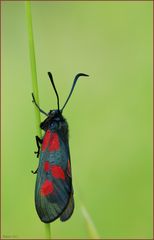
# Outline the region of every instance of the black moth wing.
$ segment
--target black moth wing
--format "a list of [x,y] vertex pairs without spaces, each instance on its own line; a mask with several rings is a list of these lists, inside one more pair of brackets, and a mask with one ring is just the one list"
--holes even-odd
[[40,158],[37,176],[35,191],[35,202],[36,210],[42,222],[48,223],[53,221],[59,217],[63,221],[67,220],[72,214],[74,209],[74,204],[73,193],[71,172],[70,157],[68,141],[64,137],[63,132],[57,130],[53,131],[48,129],[44,136],[42,145],[42,149],[40,153]]
[[69,219],[71,216],[73,212],[74,208],[74,203],[73,190],[72,191],[72,192],[70,196],[69,202],[66,209],[64,211],[61,215],[60,218],[61,221],[65,221]]

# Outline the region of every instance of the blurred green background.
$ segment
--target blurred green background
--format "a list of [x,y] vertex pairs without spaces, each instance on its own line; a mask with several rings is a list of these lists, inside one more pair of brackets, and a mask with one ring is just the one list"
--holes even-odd
[[[100,237],[105,239],[112,238],[118,239],[123,238],[152,238],[152,2],[147,1],[81,2],[66,2],[36,1],[32,4],[32,12],[40,101],[40,105],[45,111],[56,108],[56,98],[47,75],[48,70],[52,72],[60,97],[60,102],[62,106],[70,90],[75,75],[79,72],[87,73],[91,77],[80,79],[70,100],[64,112],[70,127],[70,146],[71,150],[76,207],[72,218],[64,224],[58,220],[51,224],[52,238],[89,238],[79,201],[82,201],[94,222]],[[35,140],[35,117],[31,97],[32,90],[25,8],[25,3],[17,1],[4,1],[2,5],[2,154],[2,237],[29,238],[45,238],[44,225],[37,216],[34,205],[34,190],[36,177],[29,171],[37,169],[38,161],[33,153],[36,149]]]

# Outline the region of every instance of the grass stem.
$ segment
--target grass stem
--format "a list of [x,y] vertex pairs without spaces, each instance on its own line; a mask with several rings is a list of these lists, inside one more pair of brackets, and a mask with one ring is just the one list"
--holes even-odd
[[46,239],[51,239],[51,233],[50,228],[50,224],[45,224],[45,231]]
[[[32,19],[31,10],[30,1],[26,1],[26,8],[27,24],[28,34],[29,46],[30,62],[31,66],[32,82],[32,90],[34,94],[36,101],[38,104],[39,106],[39,99],[38,88],[37,77],[36,64],[35,51],[33,33],[32,23]],[[36,134],[41,138],[42,136],[40,126],[41,119],[39,110],[37,109],[35,105],[34,104],[35,118]],[[51,239],[51,237],[50,224],[45,224],[45,231],[46,237],[47,239]]]
[[100,237],[98,233],[95,225],[89,213],[86,208],[83,204],[82,202],[81,204],[81,209],[83,216],[85,220],[86,225],[89,237],[89,238],[94,239],[100,239]]
[[[35,53],[34,40],[33,36],[32,19],[31,10],[30,1],[26,1],[26,6],[27,24],[28,34],[29,46],[30,62],[31,66],[31,70],[32,78],[31,77],[32,83],[32,87],[33,91],[36,101],[38,104],[39,106],[39,101],[38,86],[37,79],[36,64]],[[41,119],[40,117],[40,113],[36,107],[34,106],[36,122],[36,131],[40,138],[41,136],[41,130],[39,126],[40,124]]]

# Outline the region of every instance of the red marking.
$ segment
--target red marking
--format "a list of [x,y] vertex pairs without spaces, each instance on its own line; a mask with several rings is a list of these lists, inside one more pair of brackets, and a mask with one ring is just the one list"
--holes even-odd
[[70,160],[68,160],[67,169],[67,173],[70,177],[71,175],[71,171]]
[[40,191],[40,192],[42,196],[46,196],[53,192],[54,189],[53,184],[51,181],[47,180],[42,184]]
[[50,163],[47,161],[45,161],[44,164],[44,171],[49,171],[50,169]]
[[43,140],[42,147],[42,151],[45,151],[49,143],[50,137],[51,135],[51,131],[50,130],[46,130],[48,131],[46,132],[44,137]]
[[49,151],[55,151],[59,150],[60,146],[58,135],[57,133],[52,133],[51,138],[49,144]]
[[61,180],[65,180],[65,175],[63,170],[60,166],[56,165],[52,165],[54,166],[51,166],[51,170],[53,177],[63,179]]

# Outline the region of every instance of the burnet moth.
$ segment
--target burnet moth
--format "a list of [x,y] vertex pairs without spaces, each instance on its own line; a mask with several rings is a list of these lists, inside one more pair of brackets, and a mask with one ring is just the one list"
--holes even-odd
[[45,223],[50,223],[58,218],[62,221],[65,221],[69,219],[73,213],[74,207],[73,189],[72,182],[71,165],[69,145],[68,124],[62,113],[68,101],[72,94],[74,88],[77,81],[80,76],[88,76],[87,74],[81,73],[76,75],[70,92],[66,101],[62,108],[60,109],[58,92],[57,92],[52,76],[51,72],[48,72],[49,77],[57,98],[57,102],[58,110],[50,110],[48,114],[39,107],[35,100],[33,92],[32,95],[33,101],[36,106],[40,112],[46,115],[46,119],[40,124],[40,128],[44,130],[45,132],[43,139],[41,139],[36,135],[36,142],[38,150],[34,153],[39,157],[39,162],[38,169],[32,173],[37,173],[37,176],[35,190],[35,204],[36,210],[40,219]]

